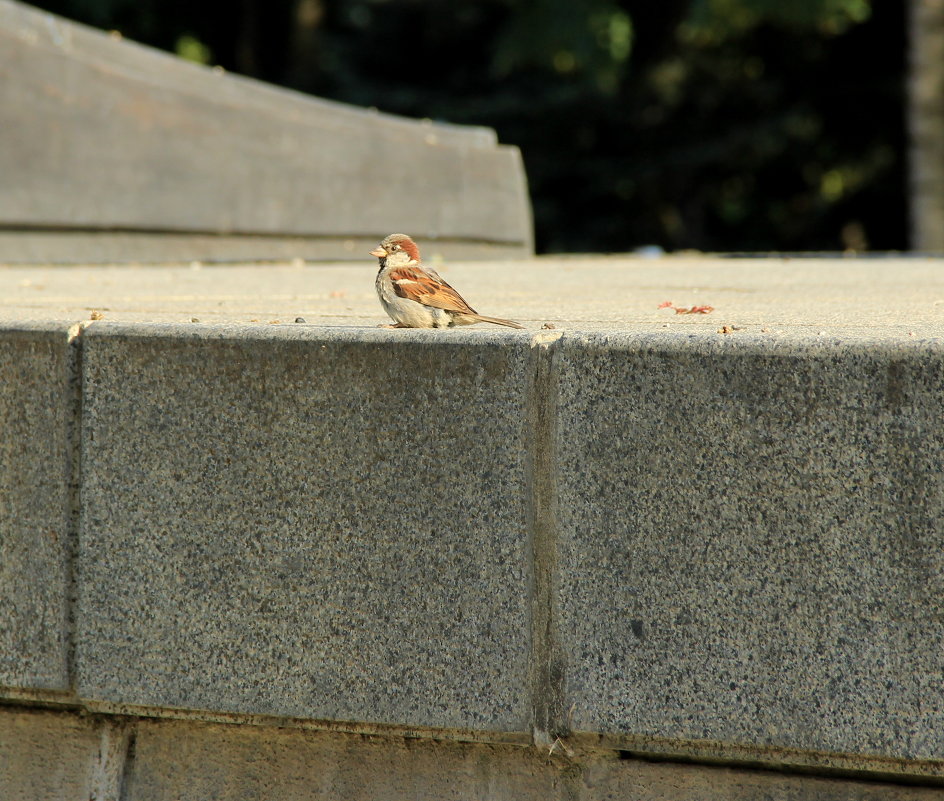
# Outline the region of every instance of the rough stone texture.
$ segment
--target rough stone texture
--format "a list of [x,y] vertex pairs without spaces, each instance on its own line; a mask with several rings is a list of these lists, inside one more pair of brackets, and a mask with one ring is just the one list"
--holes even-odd
[[706,339],[629,334],[565,338],[560,347],[557,454],[560,530],[557,601],[571,726],[577,730],[684,741],[709,741],[915,759],[944,759],[944,340],[869,344],[786,345],[771,338]]
[[71,714],[20,710],[0,707],[0,797],[5,801],[87,801],[93,797],[94,772],[98,761],[100,735],[91,721]]
[[125,801],[205,801],[252,801],[277,798],[286,801],[347,800],[428,801],[722,801],[930,801],[941,798],[941,788],[916,788],[884,783],[783,775],[779,773],[665,763],[657,764],[582,753],[571,759],[539,749],[327,734],[298,731],[169,722],[143,722],[138,725],[134,760],[127,773]]
[[397,341],[383,331],[237,327],[123,326],[99,323],[84,334],[83,476],[77,650],[78,693],[85,698],[123,703],[433,727],[528,731],[528,700],[530,545],[526,529],[525,440],[530,348],[527,336],[500,332],[405,332]]
[[0,522],[0,684],[22,688],[65,689],[68,682],[66,661],[70,486],[71,457],[68,428],[73,410],[69,378],[68,326],[54,324],[0,323]]

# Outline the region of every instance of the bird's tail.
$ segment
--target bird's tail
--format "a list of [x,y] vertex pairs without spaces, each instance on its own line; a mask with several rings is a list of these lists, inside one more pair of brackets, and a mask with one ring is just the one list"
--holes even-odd
[[518,323],[510,320],[492,317],[476,314],[475,318],[477,321],[489,323],[520,329],[524,329],[524,327]]

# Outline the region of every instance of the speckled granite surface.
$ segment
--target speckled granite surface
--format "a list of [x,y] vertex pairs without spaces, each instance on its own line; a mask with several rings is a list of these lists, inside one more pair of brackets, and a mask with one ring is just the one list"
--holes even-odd
[[561,346],[557,440],[559,532],[559,606],[571,725],[576,729],[720,742],[741,742],[839,752],[935,759],[944,752],[944,706],[940,688],[944,662],[944,348],[914,342],[899,346],[827,343],[784,346],[757,338],[718,343],[680,342],[669,335],[624,335],[565,338]]
[[71,586],[72,520],[70,484],[76,406],[70,384],[73,362],[68,324],[52,322],[32,325],[0,326],[0,611],[0,686],[61,690],[68,688],[68,600]]
[[528,727],[530,629],[530,549],[527,532],[526,449],[527,338],[511,342],[489,333],[438,339],[420,331],[392,343],[387,332],[345,333],[308,328],[248,330],[101,326],[84,335],[84,446],[77,662],[79,695],[112,702],[400,725],[523,731]]

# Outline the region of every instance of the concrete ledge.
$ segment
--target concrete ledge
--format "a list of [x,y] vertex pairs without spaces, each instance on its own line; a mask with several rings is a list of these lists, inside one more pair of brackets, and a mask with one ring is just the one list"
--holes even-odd
[[[75,622],[74,651],[36,630],[32,611],[3,635],[5,698],[20,703],[59,702],[117,718],[172,717],[245,723],[247,742],[276,726],[383,735],[377,754],[406,731],[423,741],[474,741],[504,776],[518,771],[508,742],[533,743],[536,754],[577,754],[578,774],[623,793],[628,767],[610,774],[607,759],[649,757],[844,774],[835,798],[870,797],[849,776],[939,783],[944,777],[944,478],[944,281],[940,263],[897,263],[895,292],[886,284],[889,265],[640,261],[612,260],[454,266],[448,277],[483,311],[524,319],[533,330],[381,331],[367,267],[0,271],[15,306],[0,313],[54,317],[103,307],[68,350],[68,322],[0,339],[8,411],[34,407],[57,432],[38,452],[29,427],[11,427],[4,457],[14,466],[35,452],[68,477],[29,467],[56,503],[15,507],[17,493],[2,486],[11,531],[35,513],[64,527],[66,550],[44,550],[18,533],[5,541],[29,556],[20,573],[0,572],[3,598],[21,598],[25,587],[50,587],[45,615]],[[812,779],[791,777],[772,797],[814,798]],[[715,315],[678,315],[657,306],[674,296],[677,304],[712,303]],[[566,309],[555,330],[537,330],[549,309]],[[68,364],[81,368],[81,394],[68,394]],[[144,323],[188,314],[212,323]],[[269,324],[303,312],[310,323]],[[663,781],[685,783],[671,765]],[[154,752],[185,745],[173,737]],[[726,784],[717,797],[738,797]]]
[[[343,253],[355,258],[376,246],[378,236],[271,236],[254,234],[240,235],[159,232],[32,230],[0,231],[0,258],[12,263],[27,263],[31,262],[69,264],[93,254],[96,260],[106,263],[118,263],[133,259],[136,263],[189,262],[198,259],[208,263],[240,261],[289,261],[300,257],[314,262],[335,260]],[[439,253],[448,257],[461,256],[471,259],[513,258],[522,254],[522,247],[513,243],[458,241],[446,238],[437,240],[425,250],[431,255]]]

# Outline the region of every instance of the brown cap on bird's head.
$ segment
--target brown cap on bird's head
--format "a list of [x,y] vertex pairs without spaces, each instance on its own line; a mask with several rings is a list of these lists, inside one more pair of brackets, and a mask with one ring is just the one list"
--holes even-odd
[[369,253],[379,258],[383,258],[389,255],[389,253],[401,250],[407,253],[411,260],[416,261],[420,261],[420,256],[418,247],[410,237],[404,234],[391,234],[382,240],[378,247]]

